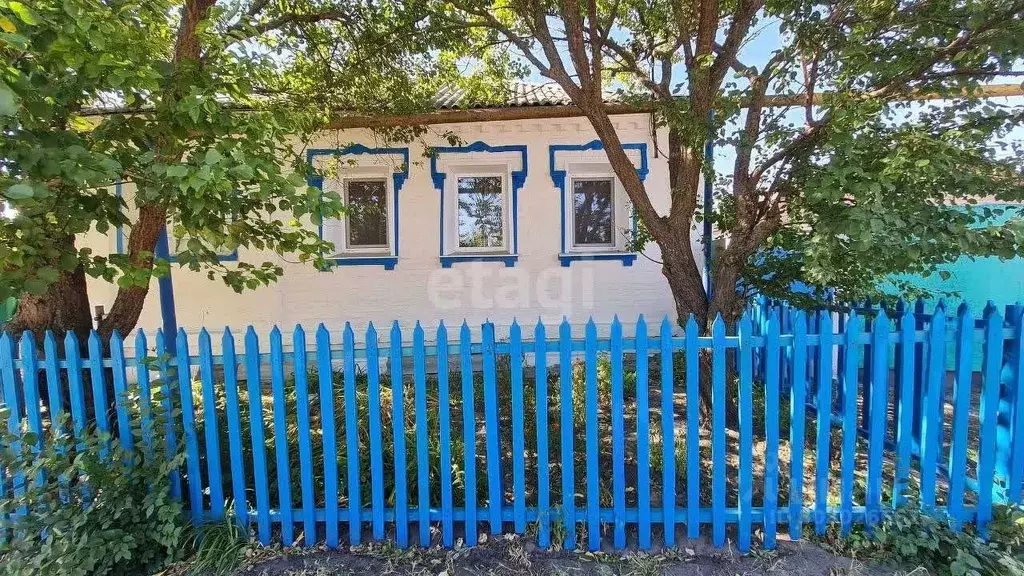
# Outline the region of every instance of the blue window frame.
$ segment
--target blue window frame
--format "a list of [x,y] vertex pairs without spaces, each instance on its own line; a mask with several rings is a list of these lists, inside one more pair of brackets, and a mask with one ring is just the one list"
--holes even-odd
[[[513,267],[518,260],[518,194],[525,182],[528,171],[527,149],[526,145],[503,145],[493,146],[479,141],[467,146],[455,147],[436,147],[431,150],[431,173],[432,181],[440,196],[440,237],[439,256],[443,269],[460,262],[502,262],[507,267]],[[468,249],[447,245],[446,238],[457,235],[451,233],[447,226],[460,224],[457,202],[453,202],[455,209],[450,208],[446,202],[446,187],[449,171],[456,172],[455,178],[478,179],[495,178],[497,173],[492,167],[477,170],[451,169],[440,165],[439,159],[444,155],[478,153],[510,154],[516,157],[518,165],[505,163],[503,172],[507,172],[507,180],[501,175],[503,186],[508,186],[508,217],[502,216],[503,221],[508,223],[509,230],[503,230],[503,245],[492,253],[472,248]],[[458,193],[458,183],[452,192]],[[454,221],[446,224],[446,218]]]
[[[604,150],[604,146],[599,139],[583,144],[555,144],[549,146],[549,172],[555,186],[560,192],[561,230],[559,260],[561,265],[566,267],[577,261],[619,261],[625,266],[632,266],[638,254],[619,250],[612,245],[603,250],[596,246],[569,244],[570,232],[573,232],[574,214],[567,209],[569,205],[568,194],[576,191],[566,189],[580,182],[612,178],[612,187],[616,188],[620,186],[608,167],[607,174],[572,173],[566,168],[559,168],[559,155]],[[647,143],[625,143],[621,146],[627,151],[636,151],[639,156],[638,175],[643,182],[649,173]],[[631,227],[635,236],[637,228],[637,219],[635,213],[631,217]],[[612,212],[613,218],[616,211],[613,204]]]
[[[391,246],[387,248],[389,254],[362,254],[352,251],[341,254],[331,259],[333,264],[341,266],[381,266],[388,270],[394,270],[399,260],[399,193],[409,175],[410,155],[408,147],[393,147],[371,148],[360,144],[356,144],[344,148],[328,149],[310,149],[307,153],[307,162],[312,166],[315,159],[320,156],[346,156],[350,155],[399,156],[402,162],[391,171],[391,190],[393,197],[389,212],[392,231]],[[309,185],[323,190],[323,177],[314,175],[308,178]],[[322,223],[318,228],[319,238],[324,239],[324,227]],[[353,180],[365,179],[360,177]]]

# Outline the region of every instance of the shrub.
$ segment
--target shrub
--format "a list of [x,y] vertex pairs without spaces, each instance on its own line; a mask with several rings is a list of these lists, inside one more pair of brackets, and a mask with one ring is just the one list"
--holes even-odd
[[[133,430],[133,445],[125,447],[106,433],[98,433],[90,427],[76,440],[59,431],[68,429],[66,418],[59,420],[56,430],[46,429],[40,452],[35,449],[38,438],[34,433],[3,436],[0,466],[5,472],[5,492],[0,505],[0,574],[35,573],[53,575],[130,574],[149,573],[180,557],[185,528],[182,505],[170,496],[170,473],[180,465],[181,455],[168,455],[155,434],[150,448],[143,442],[140,428]],[[7,422],[6,410],[1,410],[0,420]]]
[[954,531],[947,517],[922,513],[916,506],[906,505],[885,518],[872,533],[860,530],[852,534],[847,542],[847,550],[860,556],[908,567],[923,567],[931,574],[942,576],[1000,576],[1008,574],[1024,574],[1024,553],[1021,546],[1024,541],[1024,510],[1015,506],[997,506],[994,519],[990,524],[989,541],[982,540],[972,526],[965,526],[962,531]]

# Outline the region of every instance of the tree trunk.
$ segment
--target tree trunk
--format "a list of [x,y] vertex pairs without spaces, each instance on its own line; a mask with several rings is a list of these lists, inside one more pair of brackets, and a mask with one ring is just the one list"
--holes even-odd
[[[137,221],[132,227],[128,242],[128,253],[135,267],[152,270],[153,264],[152,255],[160,234],[166,225],[166,210],[161,206],[148,205],[140,207]],[[106,343],[116,329],[123,337],[135,329],[149,291],[151,282],[143,285],[120,287],[108,314],[99,322],[98,331]]]

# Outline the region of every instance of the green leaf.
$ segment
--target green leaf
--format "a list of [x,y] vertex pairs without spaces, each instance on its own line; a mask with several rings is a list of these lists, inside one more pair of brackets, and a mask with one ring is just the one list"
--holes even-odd
[[7,84],[0,80],[0,116],[14,116],[18,111],[18,105],[19,99],[17,95]]
[[21,200],[30,198],[34,196],[34,191],[31,185],[24,183],[18,183],[9,187],[5,193],[8,198],[14,200]]
[[25,23],[33,26],[39,23],[38,16],[27,6],[17,1],[10,1],[8,4],[8,8],[12,11]]

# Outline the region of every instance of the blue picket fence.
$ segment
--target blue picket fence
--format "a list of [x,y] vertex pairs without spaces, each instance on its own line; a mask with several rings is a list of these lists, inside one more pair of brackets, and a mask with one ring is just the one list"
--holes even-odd
[[[804,312],[762,303],[740,319],[733,335],[719,318],[709,336],[700,336],[692,318],[682,331],[669,318],[650,328],[642,317],[628,329],[616,319],[602,336],[592,320],[577,334],[569,323],[533,326],[531,338],[518,323],[502,331],[487,323],[477,339],[465,323],[452,335],[442,323],[428,334],[418,323],[408,340],[396,322],[384,339],[371,324],[361,339],[348,324],[338,336],[321,325],[309,343],[301,326],[292,331],[289,349],[277,327],[264,342],[250,326],[239,351],[232,331],[224,330],[216,353],[210,333],[155,335],[154,347],[140,330],[130,350],[116,333],[107,353],[95,333],[87,342],[85,358],[72,333],[61,344],[47,334],[40,354],[31,334],[0,337],[0,378],[11,431],[80,435],[89,423],[129,444],[133,419],[150,417],[122,401],[107,414],[108,383],[114,394],[181,413],[160,432],[147,421],[140,426],[186,454],[184,469],[172,478],[173,496],[184,499],[193,522],[224,518],[228,508],[264,542],[350,544],[393,537],[402,546],[432,542],[476,544],[480,533],[535,531],[539,546],[599,548],[606,536],[617,549],[631,542],[646,550],[658,536],[667,546],[709,530],[714,544],[724,546],[731,530],[740,550],[750,549],[755,528],[770,549],[782,524],[794,540],[811,526],[818,534],[834,523],[847,532],[856,523],[875,525],[887,511],[907,503],[950,516],[956,526],[975,521],[983,533],[997,503],[1020,502],[1024,475],[1024,411],[1021,308],[1010,307],[1006,318],[991,306],[977,322],[966,308],[950,318],[942,307],[929,314],[909,307],[890,318],[883,309],[859,313]],[[698,402],[702,376],[711,382],[710,418],[701,418]],[[64,409],[71,412],[70,430],[54,427]],[[975,346],[984,350],[978,366],[972,361]],[[18,489],[9,477],[0,490]]]

